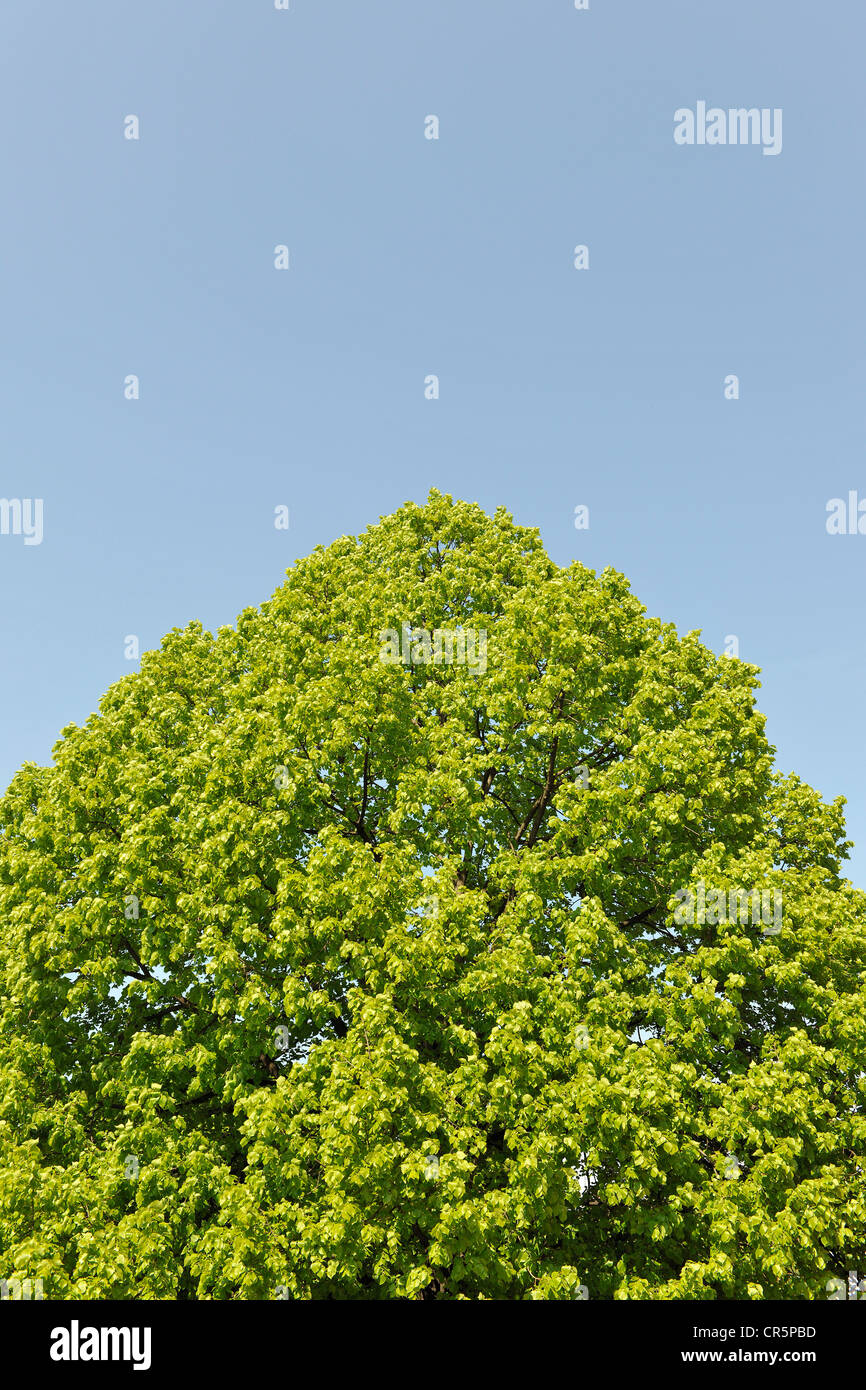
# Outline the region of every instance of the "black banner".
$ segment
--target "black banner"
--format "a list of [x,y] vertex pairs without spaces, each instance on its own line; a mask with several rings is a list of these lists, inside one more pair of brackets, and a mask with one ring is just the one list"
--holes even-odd
[[296,1380],[309,1355],[327,1367],[328,1378],[336,1372],[358,1374],[361,1357],[369,1369],[373,1350],[384,1371],[393,1354],[407,1371],[402,1338],[411,1338],[411,1379],[428,1376],[439,1365],[453,1374],[456,1348],[461,1365],[481,1362],[488,1374],[492,1365],[522,1353],[542,1369],[567,1355],[577,1376],[592,1363],[595,1375],[677,1371],[700,1378],[713,1365],[730,1371],[759,1367],[772,1377],[794,1370],[811,1372],[822,1384],[849,1368],[862,1341],[865,1315],[834,1304],[855,1299],[803,1302],[619,1302],[529,1305],[486,1303],[475,1312],[441,1304],[416,1320],[407,1303],[353,1305],[319,1302],[213,1303],[1,1301],[0,1322],[6,1361],[39,1373],[53,1383],[90,1380],[103,1374],[163,1378],[168,1374],[215,1374],[221,1379],[266,1374],[265,1367],[278,1367],[288,1382]]

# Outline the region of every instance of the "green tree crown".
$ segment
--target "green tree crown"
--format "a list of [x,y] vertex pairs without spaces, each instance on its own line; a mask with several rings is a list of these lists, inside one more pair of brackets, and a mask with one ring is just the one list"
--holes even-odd
[[[297,562],[271,600],[211,636],[198,622],[174,631],[108,692],[85,726],[64,728],[50,768],[25,764],[0,802],[0,1276],[43,1279],[47,1298],[331,1298],[606,1299],[825,1298],[828,1278],[866,1265],[864,896],[839,875],[846,852],[842,805],[777,772],[754,699],[758,671],[648,616],[620,573],[552,564],[536,531],[438,493]],[[773,903],[772,920],[730,909],[739,889]],[[434,632],[449,634],[441,660],[430,658]],[[385,633],[400,634],[399,656],[386,660]],[[684,921],[683,898],[709,904]]]

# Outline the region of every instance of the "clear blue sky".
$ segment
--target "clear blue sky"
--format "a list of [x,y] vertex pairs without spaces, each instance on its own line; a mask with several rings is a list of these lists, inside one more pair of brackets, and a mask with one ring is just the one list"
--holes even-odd
[[[45,763],[62,725],[87,718],[110,683],[129,672],[123,637],[135,632],[144,649],[195,617],[213,629],[269,596],[294,558],[437,488],[538,526],[553,559],[622,569],[649,610],[721,650],[728,633],[764,672],[760,699],[782,770],[795,770],[828,797],[847,795],[850,837],[866,843],[862,704],[865,537],[826,534],[826,501],[865,487],[864,172],[866,8],[859,0],[592,0],[586,13],[563,0],[294,0],[284,13],[269,0],[5,0],[0,18],[0,344],[0,496],[45,499],[43,544],[0,535],[4,677],[0,689],[0,783],[26,758]],[[783,150],[676,145],[673,112],[698,103],[783,109]],[[589,245],[590,270],[573,269],[575,244]],[[140,376],[141,400],[124,400],[124,377]],[[274,246],[289,245],[291,269],[274,270]],[[424,400],[424,376],[440,376],[440,400]],[[573,529],[576,504],[590,506],[590,530]],[[274,530],[273,508],[290,507],[290,531]],[[723,398],[727,374],[740,376],[740,400]],[[140,117],[140,141],[123,138],[128,114]],[[423,138],[429,114],[440,119],[439,141]],[[864,886],[864,850],[850,872]]]

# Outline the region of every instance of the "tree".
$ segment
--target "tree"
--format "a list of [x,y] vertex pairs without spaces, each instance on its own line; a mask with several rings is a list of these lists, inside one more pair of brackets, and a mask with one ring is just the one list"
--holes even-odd
[[42,1280],[48,1298],[827,1298],[828,1279],[866,1268],[864,896],[841,878],[844,806],[777,772],[754,701],[757,671],[648,616],[619,573],[552,564],[535,531],[437,493],[298,562],[271,600],[212,636],[197,623],[173,631],[103,698],[98,715],[63,730],[50,769],[25,764],[0,803],[2,1057],[0,1093],[0,1275]]

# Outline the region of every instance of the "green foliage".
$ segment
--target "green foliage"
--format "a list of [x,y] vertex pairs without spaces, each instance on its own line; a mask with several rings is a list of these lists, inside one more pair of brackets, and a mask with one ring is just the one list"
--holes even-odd
[[[864,896],[839,877],[846,850],[841,806],[776,773],[754,698],[758,672],[647,616],[620,574],[553,565],[534,531],[437,494],[300,561],[271,600],[213,636],[196,624],[174,632],[109,691],[85,726],[65,728],[50,769],[24,765],[0,804],[0,1276],[44,1278],[46,1298],[470,1298],[591,1299],[824,1298],[829,1276],[866,1267]],[[677,925],[675,892],[701,882],[729,890],[757,885],[783,893],[781,931],[728,921]],[[379,633],[411,626],[486,631],[487,666],[385,663]]]

